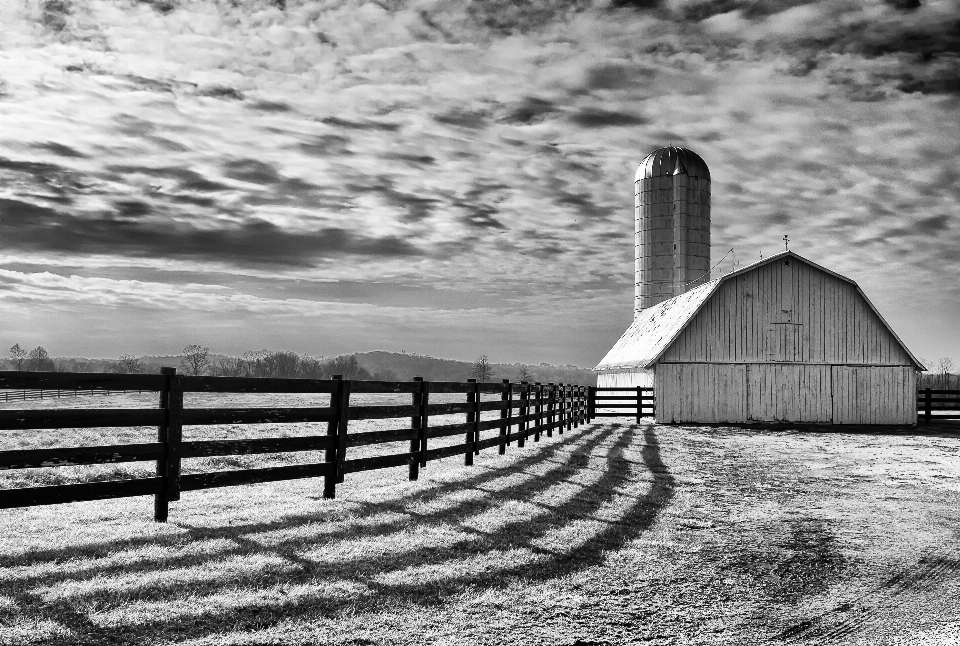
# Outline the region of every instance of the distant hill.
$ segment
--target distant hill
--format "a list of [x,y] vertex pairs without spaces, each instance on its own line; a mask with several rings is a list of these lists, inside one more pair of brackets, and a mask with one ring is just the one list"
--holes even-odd
[[[419,375],[429,381],[465,381],[472,374],[473,362],[445,359],[422,355],[382,351],[372,351],[343,357],[355,356],[359,364],[375,379],[390,381],[405,381]],[[596,376],[591,370],[572,365],[557,366],[549,364],[493,363],[493,382],[506,378],[516,382],[522,366],[531,376],[531,381],[586,385],[596,385]],[[56,364],[63,370],[77,372],[109,372],[117,359],[108,358],[54,357]],[[162,366],[179,367],[180,355],[145,355],[138,357],[143,363],[146,373],[157,373]],[[14,366],[12,361],[0,358],[0,370],[13,370]],[[228,358],[227,355],[210,353],[211,363]],[[282,376],[312,376],[316,378],[328,378],[320,374],[303,375],[296,373]],[[328,362],[333,361],[335,356],[316,360]]]
[[[381,351],[375,351],[355,354],[360,364],[370,372],[382,378],[389,377],[394,380],[404,381],[418,375],[429,381],[463,381],[470,377],[473,367],[473,362],[448,359],[443,359],[422,355]],[[494,380],[499,381],[505,378],[515,381],[522,365],[533,375],[533,381],[588,385],[595,385],[596,378],[592,370],[572,365],[557,366],[549,364],[493,363],[492,367],[495,372]]]

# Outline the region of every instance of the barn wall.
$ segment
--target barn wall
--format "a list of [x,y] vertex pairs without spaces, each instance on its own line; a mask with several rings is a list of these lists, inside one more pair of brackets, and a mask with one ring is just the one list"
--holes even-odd
[[654,373],[653,369],[637,369],[633,370],[611,371],[599,372],[597,378],[597,387],[621,387],[625,388],[650,387],[654,386]]
[[887,367],[880,368],[832,366],[833,395],[833,421],[837,424],[916,424],[916,372],[911,368]]
[[747,368],[747,404],[748,420],[769,422],[776,421],[830,423],[832,418],[831,365],[771,364],[749,364]]
[[789,362],[843,364],[911,365],[911,359],[853,285],[794,258],[766,264],[724,282],[661,358],[661,361],[728,362]]
[[734,364],[689,363],[685,364],[657,364],[656,369],[655,389],[656,405],[656,420],[660,423],[699,422],[708,423],[736,422],[746,420],[746,366]]
[[655,393],[657,399],[656,420],[661,423],[784,422],[851,424],[916,424],[916,374],[911,367],[862,367],[765,363],[741,364],[676,363],[656,365]]

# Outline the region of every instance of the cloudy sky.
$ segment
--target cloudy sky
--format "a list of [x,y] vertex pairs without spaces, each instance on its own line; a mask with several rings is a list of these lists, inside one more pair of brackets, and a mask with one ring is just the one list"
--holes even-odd
[[[794,251],[857,281],[916,355],[960,357],[960,1],[911,1],[673,0],[635,2],[311,2],[304,0],[4,0],[0,7],[0,345],[44,346],[58,357],[174,353],[190,342],[231,354],[261,347],[319,354],[384,349],[469,359],[486,352],[493,360],[595,365],[631,321],[633,302],[633,174],[644,154],[669,143],[691,147],[707,160],[713,175],[713,257],[716,262],[732,247],[741,264],[778,251],[787,232]],[[716,272],[732,269],[729,255]]]

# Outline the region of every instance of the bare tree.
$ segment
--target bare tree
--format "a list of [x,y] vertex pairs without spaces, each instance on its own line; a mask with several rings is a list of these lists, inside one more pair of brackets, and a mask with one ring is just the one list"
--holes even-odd
[[265,349],[254,351],[247,351],[243,356],[245,376],[256,377],[266,377],[271,376],[268,361],[271,352]]
[[941,388],[949,388],[949,377],[955,366],[954,361],[949,357],[944,356],[937,360],[934,365],[934,369],[939,376]]
[[39,346],[35,349],[30,351],[28,357],[29,360],[27,366],[36,371],[53,371],[55,366],[47,351],[41,346]]
[[330,362],[330,369],[332,374],[337,374],[342,375],[344,379],[351,379],[366,380],[371,378],[369,371],[359,363],[355,355],[345,355],[336,357]]
[[535,377],[534,373],[529,370],[527,366],[521,365],[517,373],[516,382],[530,382],[534,381]]
[[214,376],[238,377],[245,376],[246,361],[238,357],[228,357],[218,361],[211,366],[211,371]]
[[27,359],[28,354],[26,350],[22,349],[18,343],[13,345],[10,349],[17,371],[23,370],[23,366]]
[[180,365],[188,375],[196,376],[204,374],[204,373],[210,365],[209,352],[209,348],[194,344],[185,347],[182,352],[184,356],[181,360]]
[[145,371],[145,366],[142,360],[134,356],[125,354],[120,357],[119,360],[111,364],[109,368],[111,372],[126,374],[143,374]]
[[471,373],[471,377],[482,383],[490,382],[496,375],[496,374],[489,361],[487,355],[483,354],[478,357],[475,361]]

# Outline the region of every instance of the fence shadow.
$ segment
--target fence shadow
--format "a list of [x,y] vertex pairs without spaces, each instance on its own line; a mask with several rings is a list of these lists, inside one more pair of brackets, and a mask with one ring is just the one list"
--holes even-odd
[[[610,551],[625,547],[653,525],[660,511],[673,497],[674,479],[662,459],[654,426],[590,424],[561,443],[544,445],[504,467],[479,467],[470,476],[374,502],[355,501],[349,522],[331,523],[324,513],[291,515],[279,521],[211,528],[172,523],[187,531],[187,537],[148,537],[86,545],[82,553],[103,556],[120,549],[219,544],[218,549],[156,555],[133,564],[109,564],[60,573],[55,566],[0,587],[40,621],[57,621],[75,634],[62,643],[110,643],[121,630],[163,641],[203,638],[224,631],[253,631],[320,613],[326,618],[354,612],[359,603],[365,610],[437,605],[463,590],[497,590],[513,581],[536,582],[567,576],[602,562]],[[79,557],[77,550],[46,550],[17,560],[16,565],[54,564]],[[42,595],[42,589],[69,589],[69,595]],[[267,569],[243,569],[242,564],[267,563]],[[114,608],[98,614],[79,609]],[[1,559],[0,566],[13,566],[9,559]]]

